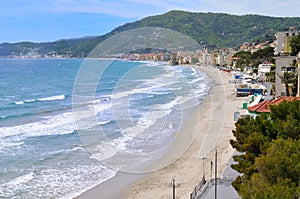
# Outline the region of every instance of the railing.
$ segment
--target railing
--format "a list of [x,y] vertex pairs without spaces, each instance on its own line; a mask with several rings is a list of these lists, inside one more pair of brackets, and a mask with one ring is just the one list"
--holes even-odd
[[206,182],[205,178],[203,177],[199,184],[198,184],[195,186],[193,191],[190,195],[190,199],[195,199],[195,198],[197,194],[197,192],[199,192],[202,187]]

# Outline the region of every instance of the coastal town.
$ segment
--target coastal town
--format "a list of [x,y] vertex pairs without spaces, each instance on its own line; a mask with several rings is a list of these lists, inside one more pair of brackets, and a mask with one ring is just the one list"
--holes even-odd
[[[205,73],[214,80],[216,85],[222,85],[222,87],[215,86],[211,94],[218,96],[218,99],[211,99],[212,107],[210,107],[204,103],[212,115],[218,115],[226,118],[223,126],[228,127],[224,129],[218,129],[217,127],[221,122],[219,119],[215,118],[216,125],[212,124],[207,130],[206,124],[212,122],[202,118],[199,122],[201,131],[190,148],[198,148],[194,151],[188,151],[173,164],[151,175],[144,180],[129,188],[126,193],[126,198],[150,198],[154,195],[159,193],[159,196],[164,197],[171,196],[171,191],[167,195],[164,190],[173,188],[174,198],[175,192],[182,197],[192,199],[211,198],[216,197],[215,185],[220,187],[219,195],[223,198],[241,198],[240,193],[238,194],[231,184],[242,175],[230,167],[236,164],[233,157],[241,157],[241,163],[244,157],[240,153],[244,152],[239,147],[235,145],[236,141],[231,132],[237,137],[240,135],[234,132],[244,133],[234,127],[239,119],[247,121],[255,121],[255,118],[265,117],[264,114],[270,114],[272,107],[280,105],[284,107],[286,102],[300,101],[299,77],[300,61],[300,54],[292,52],[290,41],[299,35],[299,30],[294,27],[290,27],[284,31],[276,33],[274,41],[270,42],[265,42],[257,44],[245,43],[238,49],[227,49],[209,51],[207,48],[194,52],[188,52],[180,51],[175,53],[170,52],[164,53],[160,52],[144,53],[131,53],[122,55],[122,59],[145,61],[163,61],[168,62],[172,65],[176,65],[193,66]],[[202,133],[213,134],[220,131],[221,134],[216,145],[220,150],[219,165],[214,174],[213,171],[217,160],[215,157],[217,153],[211,146],[207,145],[207,150],[203,153],[199,147],[204,138]],[[254,65],[250,62],[246,63],[241,61],[242,57],[238,56],[241,52],[249,55],[264,51],[264,49],[272,50],[268,58],[263,58]],[[172,179],[173,186],[155,186],[155,189],[148,189],[147,186],[154,186],[151,182],[162,182],[163,178],[167,178],[170,173],[174,174],[177,178]],[[203,171],[197,171],[197,165],[202,165]],[[255,139],[252,144],[254,145],[260,141]],[[194,158],[194,156],[198,156],[200,150],[200,157]],[[193,181],[195,186],[190,188]],[[189,174],[183,170],[190,170]],[[142,193],[137,190],[144,190]],[[203,112],[205,115],[210,113]],[[222,107],[217,109],[213,107]],[[195,177],[201,175],[204,177]],[[191,191],[187,194],[187,190]],[[221,114],[226,113],[226,116]],[[181,176],[185,173],[186,176]]]
[[[240,119],[247,118],[255,118],[261,114],[270,114],[271,107],[279,105],[284,102],[300,101],[300,88],[299,84],[300,66],[300,52],[294,55],[290,46],[290,40],[299,35],[299,30],[294,27],[291,27],[284,31],[276,33],[274,42],[266,42],[254,45],[247,43],[243,44],[238,50],[232,49],[226,49],[213,51],[209,52],[206,48],[202,51],[192,52],[181,52],[166,54],[160,53],[138,54],[127,54],[124,58],[135,60],[170,61],[170,65],[197,65],[203,71],[207,72],[211,78],[214,76],[208,68],[214,68],[221,72],[223,77],[228,85],[226,93],[224,97],[230,102],[230,112],[233,116],[233,120],[230,120],[225,124],[229,126]],[[231,185],[240,174],[233,170],[230,165],[237,163],[231,158],[227,167],[221,166],[215,174],[212,173],[214,162],[215,162],[213,149],[208,156],[202,157],[203,163],[203,170],[210,170],[211,177],[204,177],[208,172],[203,171],[203,178],[196,183],[194,190],[189,194],[191,199],[211,198],[216,197],[214,187],[219,185],[221,190],[219,194],[224,198],[241,198]],[[235,56],[241,52],[248,52],[252,54],[267,48],[272,49],[273,62],[264,60],[256,65],[244,65],[239,64],[240,57]],[[140,188],[147,185],[147,183],[142,183],[135,187]],[[227,162],[225,157],[229,158],[231,157],[223,156],[221,161]],[[221,140],[217,147],[226,147],[222,144]],[[186,164],[182,163],[177,165],[184,168]],[[211,168],[208,167],[209,159],[211,162]],[[221,175],[216,182],[216,175]],[[222,137],[224,141],[229,137]],[[144,195],[142,194],[136,194],[135,196]],[[234,109],[235,105],[239,109]],[[219,114],[223,110],[218,110]],[[224,155],[224,151],[219,153]],[[184,180],[180,177],[179,181]],[[225,149],[227,150],[231,151],[233,149]],[[236,157],[238,153],[234,152]],[[187,166],[192,169],[191,165]]]
[[[234,114],[234,121],[245,118],[255,118],[264,114],[270,115],[273,109],[281,104],[292,103],[296,101],[300,102],[300,52],[293,56],[290,44],[290,40],[299,35],[299,31],[293,27],[287,30],[276,34],[276,40],[269,46],[264,46],[274,48],[274,63],[267,62],[258,64],[255,74],[252,67],[247,67],[242,72],[240,68],[230,67],[217,67],[217,68],[232,77],[229,83],[235,86],[232,94],[239,98],[244,100],[240,101],[240,107]],[[217,195],[213,195],[217,192],[217,186],[221,186],[221,195],[225,198],[241,198],[241,196],[236,193],[232,186],[241,173],[238,173],[229,166],[223,172],[221,178],[218,178],[219,182],[217,183],[214,178],[208,178],[208,183],[207,184],[204,177],[191,193],[191,198],[195,199],[217,197]],[[229,163],[232,165],[236,164],[232,158]],[[239,59],[230,57],[229,60],[233,60],[237,61]],[[270,78],[270,73],[277,77]],[[239,155],[235,152],[235,157],[242,157]],[[237,138],[236,130],[232,131]],[[232,62],[230,66],[234,66]],[[244,193],[242,196],[248,195]],[[232,144],[233,148],[236,145]],[[251,49],[247,48],[246,51]]]
[[[189,52],[179,51],[175,53],[167,52],[156,52],[141,54],[134,53],[124,54],[117,58],[141,61],[168,61],[172,65],[183,65],[192,64],[200,66],[213,66],[219,69],[233,74],[234,77],[233,82],[237,85],[236,96],[247,96],[251,94],[259,94],[268,99],[281,96],[299,96],[299,84],[295,83],[296,74],[299,74],[299,59],[298,55],[292,55],[290,44],[291,39],[299,35],[299,29],[293,27],[281,32],[277,32],[274,38],[274,41],[266,41],[262,43],[250,43],[246,42],[237,49],[231,48],[219,49],[210,51],[206,48],[195,52]],[[238,64],[241,58],[237,55],[242,52],[252,54],[267,48],[271,49],[273,53],[271,56],[273,63],[264,59],[255,65]],[[285,74],[293,74],[294,74],[293,78],[288,79],[289,83],[285,84],[283,78]],[[252,83],[255,81],[256,84]]]
[[[101,35],[73,38],[78,35],[55,35],[54,39],[66,37],[72,38],[49,41],[5,40],[0,45],[0,160],[0,198],[26,198],[123,199],[198,199],[285,198],[300,199],[300,17],[272,17],[256,14],[197,13],[180,10],[169,10],[164,14],[146,17],[134,22],[126,22],[134,19],[125,18],[125,23]],[[92,13],[103,5],[106,14],[101,24],[95,22],[100,19],[89,12],[88,21],[81,20],[85,14],[82,10],[90,9],[82,4],[72,7],[80,10],[80,16],[71,15],[71,6],[65,14],[56,13],[55,24],[63,20],[62,29],[65,33],[68,25],[74,23],[73,29],[81,24],[80,29],[102,27],[114,21],[107,10],[119,8],[117,4],[109,5],[109,9],[97,0],[86,0],[85,4],[94,5]],[[131,17],[136,17],[140,3],[130,0]],[[143,4],[144,15],[156,1]],[[227,2],[219,3],[233,9],[237,5]],[[70,5],[81,1],[60,1],[60,3]],[[114,17],[118,18],[122,14],[126,2]],[[52,5],[60,12],[68,6]],[[38,21],[33,11],[30,23]],[[46,26],[49,19],[42,17],[42,24]],[[254,4],[267,10],[266,4]],[[267,3],[274,11],[279,5],[273,6]],[[250,4],[245,7],[247,12]]]

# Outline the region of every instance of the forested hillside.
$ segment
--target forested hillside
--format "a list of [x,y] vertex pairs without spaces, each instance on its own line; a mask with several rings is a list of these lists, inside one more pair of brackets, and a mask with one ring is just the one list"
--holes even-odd
[[109,33],[101,36],[90,37],[74,39],[68,39],[44,43],[38,43],[24,42],[12,44],[0,44],[0,56],[7,56],[33,54],[48,55],[52,54],[67,55],[74,57],[82,57],[87,56],[90,51],[99,43],[110,36],[131,29],[145,27],[159,27],[166,28],[181,32],[194,39],[201,44],[211,48],[236,47],[240,45],[244,42],[251,42],[271,40],[274,39],[274,35],[277,31],[281,31],[291,26],[300,27],[300,18],[283,18],[255,15],[245,15],[241,16],[218,13],[194,13],[182,11],[171,11],[161,15],[147,17],[141,20],[118,27]]

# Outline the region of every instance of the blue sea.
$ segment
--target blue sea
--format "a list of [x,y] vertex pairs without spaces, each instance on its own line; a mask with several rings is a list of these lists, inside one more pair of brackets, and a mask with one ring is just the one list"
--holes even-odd
[[[0,198],[71,198],[115,176],[118,170],[133,171],[136,166],[162,155],[164,150],[176,135],[193,110],[195,110],[209,89],[205,75],[189,66],[170,66],[166,63],[156,62],[134,62],[117,60],[85,59],[0,59]],[[91,65],[93,70],[86,74],[82,71],[87,68]],[[90,139],[91,132],[97,135]]]

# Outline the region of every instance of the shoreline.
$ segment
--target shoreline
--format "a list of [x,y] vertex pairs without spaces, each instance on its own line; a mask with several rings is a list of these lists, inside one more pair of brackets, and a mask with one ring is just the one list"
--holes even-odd
[[[95,198],[107,199],[112,198],[127,198],[125,199],[144,198],[168,198],[172,197],[171,181],[173,176],[175,176],[176,184],[176,198],[188,198],[194,187],[201,179],[203,174],[202,161],[201,157],[206,157],[204,170],[207,177],[212,177],[209,171],[210,167],[210,161],[214,161],[214,148],[218,147],[218,175],[221,175],[226,168],[226,166],[233,153],[233,149],[230,145],[229,140],[234,138],[231,131],[234,127],[233,114],[242,103],[243,98],[238,99],[231,93],[234,87],[227,82],[231,78],[228,74],[213,68],[195,66],[191,66],[205,74],[211,80],[212,84],[208,95],[206,95],[196,111],[190,118],[198,119],[196,129],[194,129],[195,125],[190,125],[189,121],[185,124],[182,130],[178,133],[179,137],[172,145],[168,146],[168,151],[161,160],[156,162],[150,166],[154,168],[168,165],[149,173],[141,174],[131,174],[122,172],[118,172],[114,177],[100,184],[76,197],[77,198],[86,198],[90,199]],[[182,148],[183,144],[179,142],[189,143],[189,148],[182,153],[177,154]],[[196,130],[195,136],[189,133]]]

